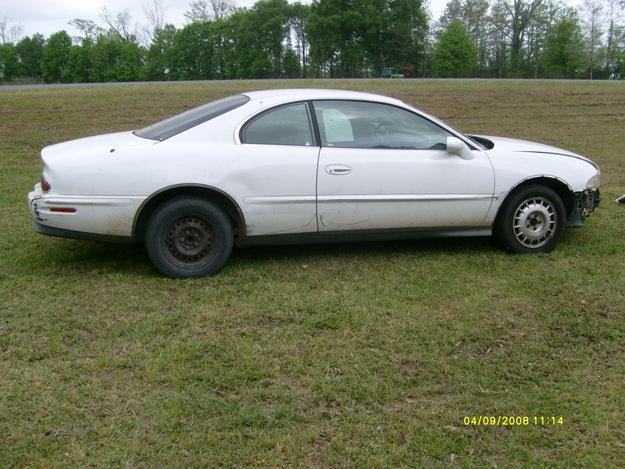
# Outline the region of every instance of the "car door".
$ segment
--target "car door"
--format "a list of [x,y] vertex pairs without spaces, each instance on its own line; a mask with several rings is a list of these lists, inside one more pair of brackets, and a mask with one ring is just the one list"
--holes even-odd
[[405,109],[388,104],[360,101],[338,100],[314,100],[314,110],[322,147],[320,152],[317,179],[317,215],[320,234],[353,230],[456,228],[482,227],[492,201],[494,186],[493,170],[485,151],[475,150],[469,155],[472,159],[464,159],[447,151],[446,142],[451,133],[422,116]]
[[248,236],[317,232],[316,205],[316,180],[319,146],[315,142],[310,112],[308,103],[300,102],[280,106],[261,113],[246,123],[240,131],[241,152],[238,156],[243,168],[237,175],[237,192],[241,195],[246,222]]

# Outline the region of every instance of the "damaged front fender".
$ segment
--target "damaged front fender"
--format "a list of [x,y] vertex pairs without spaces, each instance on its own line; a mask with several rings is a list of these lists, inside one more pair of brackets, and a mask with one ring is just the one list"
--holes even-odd
[[586,219],[600,204],[601,199],[599,189],[585,189],[587,190],[576,192],[574,194],[574,201],[572,210],[567,220],[567,227],[581,227]]

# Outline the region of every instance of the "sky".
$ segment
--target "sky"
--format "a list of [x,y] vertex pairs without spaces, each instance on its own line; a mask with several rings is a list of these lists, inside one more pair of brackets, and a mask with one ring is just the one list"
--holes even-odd
[[[35,0],[0,0],[0,18],[7,17],[11,24],[20,24],[23,28],[23,35],[31,35],[38,32],[47,36],[52,33],[64,29],[72,36],[78,33],[67,23],[72,19],[77,18],[90,19],[100,24],[99,14],[104,5],[113,13],[128,10],[135,22],[144,25],[146,21],[142,6],[150,4],[152,0],[53,0],[49,1]],[[167,9],[165,17],[167,22],[179,26],[185,24],[184,12],[186,11],[191,0],[162,0]],[[443,10],[447,0],[428,0],[428,6],[434,18],[438,18]],[[252,5],[255,0],[235,0],[236,5],[243,7]]]

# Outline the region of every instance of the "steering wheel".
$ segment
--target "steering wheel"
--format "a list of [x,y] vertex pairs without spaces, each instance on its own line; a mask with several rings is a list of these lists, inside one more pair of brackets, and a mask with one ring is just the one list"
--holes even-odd
[[429,147],[430,150],[446,150],[447,148],[446,144],[442,143],[437,143]]

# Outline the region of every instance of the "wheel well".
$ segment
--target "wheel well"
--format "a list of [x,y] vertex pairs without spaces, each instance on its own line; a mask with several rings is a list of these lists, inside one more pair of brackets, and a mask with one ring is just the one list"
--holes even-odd
[[[568,185],[560,180],[552,177],[541,176],[529,179],[522,182],[512,189],[505,198],[500,207],[501,208],[509,198],[520,190],[530,185],[540,184],[550,188],[560,196],[565,207],[567,218],[572,214],[574,209],[575,195]],[[499,210],[497,217],[501,211]]]
[[133,229],[133,236],[137,241],[142,241],[145,235],[145,228],[150,217],[159,206],[175,197],[182,196],[198,197],[203,198],[218,205],[228,216],[232,223],[235,234],[235,239],[241,239],[245,234],[245,221],[241,210],[231,197],[216,189],[203,186],[176,186],[157,193],[147,199],[140,208],[135,218]]

